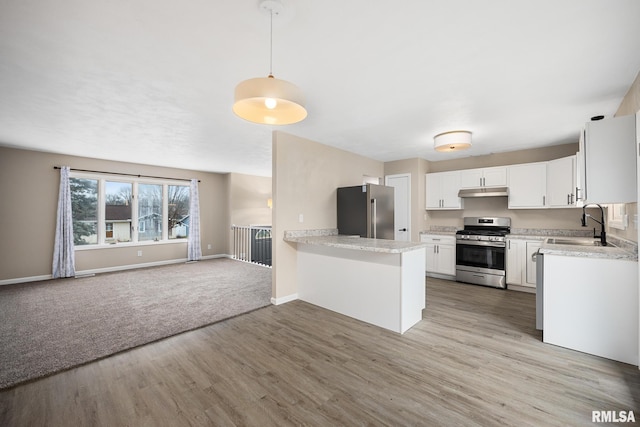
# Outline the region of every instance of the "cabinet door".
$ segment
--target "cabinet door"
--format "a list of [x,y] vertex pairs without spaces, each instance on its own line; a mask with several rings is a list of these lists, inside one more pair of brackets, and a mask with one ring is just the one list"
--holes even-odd
[[579,145],[579,150],[576,156],[576,167],[577,171],[576,184],[576,202],[580,201],[582,205],[585,199],[585,191],[586,171],[585,173],[586,165],[585,151],[584,138],[584,130],[582,130],[580,134]]
[[460,188],[460,171],[453,171],[444,173],[443,172],[441,186],[442,190],[443,208],[452,209],[462,209],[462,203],[461,199],[458,195]]
[[455,270],[456,256],[456,252],[455,245],[438,245],[438,269],[440,273],[448,275],[455,276],[456,272]]
[[426,209],[436,209],[441,208],[442,192],[442,173],[431,173],[426,175]]
[[534,163],[509,166],[508,170],[509,182],[509,197],[508,206],[510,209],[515,208],[541,208],[546,207],[546,163]]
[[507,239],[506,256],[506,280],[507,284],[522,285],[524,253],[522,247],[525,242],[513,239]]
[[485,168],[483,171],[483,186],[488,187],[502,187],[507,185],[507,167],[493,167],[491,168]]
[[528,241],[526,243],[526,281],[522,284],[525,286],[536,288],[536,262],[537,258],[536,256],[537,252],[541,245],[541,242],[535,241],[536,242]]
[[464,170],[460,171],[460,188],[477,188],[482,186],[482,182],[483,174],[482,169],[470,169],[468,170]]
[[425,197],[426,201],[426,209],[432,210],[439,209],[462,209],[462,202],[458,195],[460,188],[460,171],[452,171],[450,172],[430,173],[426,175],[426,193]]
[[588,122],[585,127],[585,136],[586,180],[584,184],[586,188],[586,203],[598,203],[602,204],[619,203],[631,203],[637,201],[636,180],[636,161],[635,156],[636,134],[636,120],[635,115],[630,115],[595,121]]
[[547,165],[547,205],[550,207],[568,207],[575,206],[576,170],[576,156],[570,156],[565,158],[549,161]]
[[436,245],[430,243],[426,245],[426,272],[437,272]]

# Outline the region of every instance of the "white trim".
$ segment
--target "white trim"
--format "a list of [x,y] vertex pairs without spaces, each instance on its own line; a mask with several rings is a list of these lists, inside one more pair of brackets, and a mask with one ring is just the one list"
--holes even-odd
[[[384,182],[388,187],[388,178],[408,178],[407,195],[407,210],[406,210],[408,217],[407,231],[408,239],[407,241],[412,242],[412,219],[413,221],[412,212],[412,173],[404,173],[398,174],[386,175]],[[395,229],[394,231],[394,237],[395,235]]]
[[[133,270],[133,269],[167,265],[183,263],[187,263],[187,258],[169,260],[145,263],[127,265],[104,268],[85,270],[77,270],[75,278],[81,278],[81,276],[89,276],[102,273],[115,272],[120,271]],[[31,282],[50,280],[54,278],[50,275],[45,275],[17,278],[0,280],[0,286]],[[232,255],[226,254],[219,254],[215,255],[203,256],[202,259],[232,258]]]
[[295,293],[290,295],[278,298],[271,297],[271,303],[274,305],[278,305],[290,302],[298,299],[298,295],[299,294]]
[[75,248],[76,251],[83,251],[92,250],[107,249],[131,247],[149,246],[158,245],[177,244],[181,243],[187,245],[187,238],[179,238],[181,239],[176,239],[157,241],[149,240],[137,242],[126,242],[112,243],[98,244],[76,245]]
[[26,277],[11,279],[6,279],[0,280],[0,286],[7,285],[24,283],[31,282],[49,280],[53,278],[52,274],[47,275],[43,275]]

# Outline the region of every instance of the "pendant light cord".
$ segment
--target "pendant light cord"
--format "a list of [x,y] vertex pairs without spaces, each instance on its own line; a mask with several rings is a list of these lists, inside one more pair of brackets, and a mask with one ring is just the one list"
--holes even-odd
[[273,77],[272,67],[273,59],[273,9],[271,9],[270,12],[270,68],[269,77]]

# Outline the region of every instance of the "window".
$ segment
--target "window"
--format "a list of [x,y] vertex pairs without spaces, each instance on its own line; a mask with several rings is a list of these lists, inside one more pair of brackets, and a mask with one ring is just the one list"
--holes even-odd
[[72,172],[70,179],[73,214],[74,240],[77,246],[149,242],[173,241],[187,237],[189,229],[189,200],[190,192],[189,185],[181,185],[171,181],[139,178],[126,179],[90,176],[86,173]]
[[138,241],[152,240],[157,241],[162,239],[162,229],[163,217],[162,213],[163,191],[163,186],[155,184],[139,184],[138,189],[138,218],[139,230]]
[[607,224],[609,227],[624,230],[628,227],[628,217],[626,211],[626,204],[609,204],[611,205],[606,205],[607,209]]
[[96,244],[98,240],[97,227],[98,229],[98,179],[92,179],[70,178],[70,183],[72,203],[72,216],[74,240],[74,244],[78,246],[85,245]]
[[105,240],[107,243],[120,242],[130,242],[132,239],[132,231],[131,227],[132,221],[132,212],[131,205],[133,190],[133,184],[128,182],[105,181],[105,201],[104,205],[105,219],[105,231],[106,229],[106,223],[112,224],[112,228],[111,233],[105,232]]
[[185,238],[188,237],[189,225],[190,189],[188,186],[174,185],[168,185],[168,210],[169,232],[169,239]]

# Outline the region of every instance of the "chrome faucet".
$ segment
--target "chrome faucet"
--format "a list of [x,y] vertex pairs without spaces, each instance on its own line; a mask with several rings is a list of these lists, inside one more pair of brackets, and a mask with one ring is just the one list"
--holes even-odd
[[[600,237],[601,246],[607,246],[606,237],[604,215],[604,210],[600,204],[588,204],[583,206],[583,212],[581,220],[582,227],[587,227],[587,218],[590,218],[601,225],[601,229],[600,236],[596,235],[594,226],[594,238]],[[601,220],[599,221],[594,218],[589,214],[587,214],[585,210],[588,206],[596,206],[600,208],[601,214]]]

